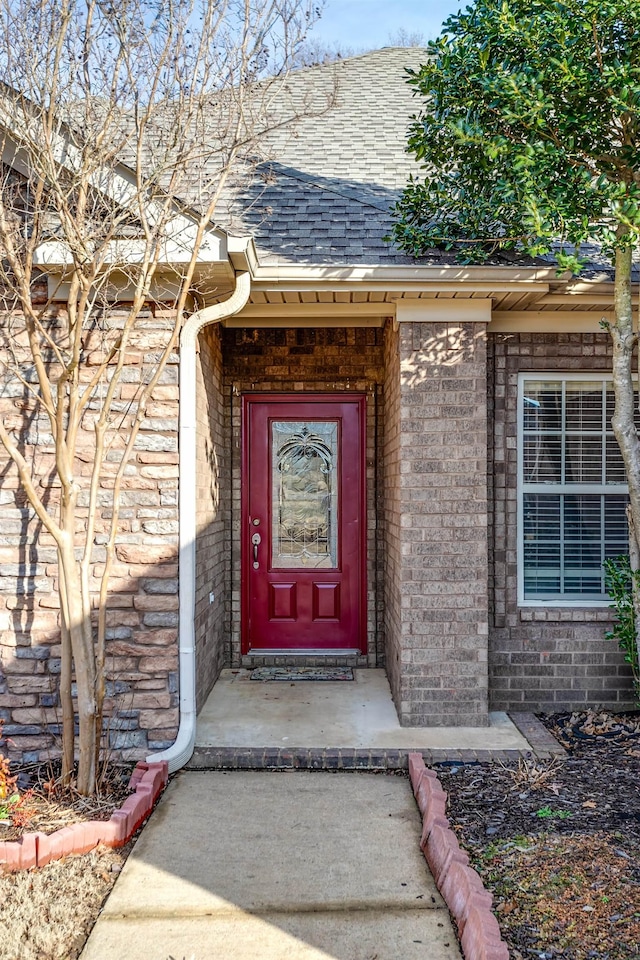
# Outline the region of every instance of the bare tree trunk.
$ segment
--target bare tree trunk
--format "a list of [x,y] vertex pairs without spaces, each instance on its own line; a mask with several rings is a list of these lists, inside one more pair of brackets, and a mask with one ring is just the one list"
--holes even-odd
[[[631,581],[632,601],[634,614],[635,636],[635,653],[637,665],[640,665],[640,575],[637,574],[640,569],[640,547],[635,526],[629,506],[627,509],[627,515],[629,530],[629,557],[631,573]],[[634,676],[636,672],[634,669]]]
[[68,626],[68,609],[66,583],[62,561],[59,552],[58,557],[58,575],[61,604],[61,665],[59,691],[62,713],[62,779],[64,784],[69,785],[73,774],[75,746],[75,723],[72,693],[72,678],[73,662],[70,637]]
[[640,658],[640,546],[638,542],[638,532],[640,528],[640,442],[634,420],[635,408],[633,374],[633,352],[637,337],[633,327],[631,284],[632,251],[630,247],[616,250],[614,299],[615,307],[615,319],[610,328],[613,344],[613,362],[612,367],[615,404],[612,426],[621,451],[625,467],[629,491],[629,505],[627,509],[629,532],[629,554],[632,582],[632,598],[635,616],[636,644],[636,656]]
[[62,525],[65,533],[59,552],[67,599],[65,614],[68,618],[66,626],[69,636],[75,670],[77,692],[79,732],[78,743],[79,752],[77,786],[78,793],[89,795],[95,792],[97,771],[98,713],[96,698],[96,668],[94,655],[90,605],[83,596],[82,583],[74,551],[74,537],[75,505],[72,498],[70,503],[63,504],[61,512]]

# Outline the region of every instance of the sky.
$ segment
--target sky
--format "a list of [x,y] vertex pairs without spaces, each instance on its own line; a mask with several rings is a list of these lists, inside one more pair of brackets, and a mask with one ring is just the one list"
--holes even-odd
[[426,40],[433,39],[440,33],[442,22],[451,14],[468,5],[466,0],[327,0],[321,19],[314,27],[310,39],[322,40],[328,46],[343,46],[358,50],[378,48],[389,44],[391,35],[402,29],[410,33],[420,32]]

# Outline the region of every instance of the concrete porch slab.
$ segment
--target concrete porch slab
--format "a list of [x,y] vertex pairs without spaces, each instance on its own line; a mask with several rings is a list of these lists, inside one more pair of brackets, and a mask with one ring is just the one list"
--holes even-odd
[[197,720],[196,751],[212,750],[276,748],[282,749],[305,748],[312,750],[347,749],[358,751],[398,751],[417,750],[422,752],[479,751],[531,753],[532,747],[504,712],[491,714],[489,727],[450,727],[406,728],[400,727],[385,671],[381,669],[354,670],[354,682],[259,682],[250,680],[250,670],[228,670],[222,672]]

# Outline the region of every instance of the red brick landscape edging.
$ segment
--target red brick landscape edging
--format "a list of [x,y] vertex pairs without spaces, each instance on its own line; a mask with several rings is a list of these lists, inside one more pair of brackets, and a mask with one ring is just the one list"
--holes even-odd
[[409,773],[415,797],[423,819],[423,827],[420,844],[437,886],[456,923],[465,960],[509,960],[508,947],[502,939],[498,923],[491,910],[492,894],[486,889],[480,876],[469,864],[469,857],[461,848],[446,816],[446,794],[433,770],[426,768],[421,753],[409,753]]
[[41,832],[25,833],[20,841],[0,841],[0,870],[11,871],[43,866],[52,861],[71,854],[84,854],[101,844],[116,848],[125,844],[150,814],[168,779],[168,766],[166,762],[156,763],[138,762],[128,783],[132,793],[124,802],[121,808],[115,811],[109,820],[101,821],[94,820],[79,822],[48,835]]

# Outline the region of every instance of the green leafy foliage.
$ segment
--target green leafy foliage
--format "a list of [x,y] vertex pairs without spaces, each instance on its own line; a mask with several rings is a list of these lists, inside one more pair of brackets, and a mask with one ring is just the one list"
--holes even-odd
[[572,815],[570,811],[564,810],[556,810],[548,806],[544,806],[536,811],[536,816],[541,819],[569,819]]
[[640,3],[623,0],[478,0],[446,21],[441,37],[429,45],[429,59],[416,71],[409,71],[409,82],[424,105],[410,127],[408,146],[425,171],[424,179],[412,178],[397,206],[393,238],[405,251],[418,256],[433,247],[456,248],[462,261],[479,263],[498,248],[536,255],[547,253],[558,240],[561,246],[555,251],[559,267],[577,273],[581,268],[580,246],[591,239],[609,249],[633,245],[640,231]]
[[[0,751],[0,821],[6,821],[17,827],[23,827],[28,825],[34,811],[28,806],[32,795],[31,790],[21,795],[17,786],[17,776],[11,774],[9,759]],[[0,719],[0,749],[6,741],[3,737],[3,723]]]
[[627,664],[631,667],[636,698],[640,704],[640,665],[636,637],[636,626],[632,595],[632,577],[636,577],[636,581],[640,586],[640,570],[632,574],[628,556],[623,555],[604,561],[606,589],[611,599],[616,616],[613,629],[605,634],[606,639],[616,640]]

